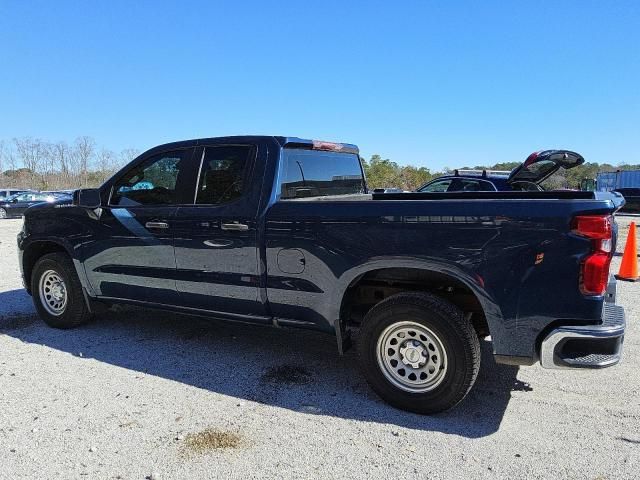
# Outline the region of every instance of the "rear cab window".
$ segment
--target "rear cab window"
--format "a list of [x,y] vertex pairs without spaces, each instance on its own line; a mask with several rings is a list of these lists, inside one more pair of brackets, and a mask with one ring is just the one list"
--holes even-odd
[[282,166],[280,199],[287,200],[333,196],[345,196],[365,193],[365,187],[362,169],[358,155],[354,153],[346,153],[330,151],[297,149],[288,149],[284,148],[284,160]]

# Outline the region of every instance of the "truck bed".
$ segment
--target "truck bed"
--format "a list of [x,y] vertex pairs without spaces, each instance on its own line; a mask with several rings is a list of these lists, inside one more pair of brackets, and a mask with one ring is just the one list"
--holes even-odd
[[541,199],[597,199],[595,192],[587,191],[577,191],[560,191],[498,191],[492,192],[488,191],[474,192],[444,192],[440,193],[426,192],[390,193],[375,193],[371,195],[373,200],[445,200],[460,199],[466,200],[473,199],[532,199],[536,200]]
[[440,193],[426,192],[382,193],[304,197],[287,199],[286,202],[308,202],[312,201],[329,202],[340,202],[349,201],[358,202],[375,200],[380,201],[398,200],[402,201],[425,200],[552,200],[610,200],[616,209],[624,205],[624,197],[616,192],[604,192],[559,190],[557,191],[497,191],[491,192],[487,191],[475,192],[444,192]]

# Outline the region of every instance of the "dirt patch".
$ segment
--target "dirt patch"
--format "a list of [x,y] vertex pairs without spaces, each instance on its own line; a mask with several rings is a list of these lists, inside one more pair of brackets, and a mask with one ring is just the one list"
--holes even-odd
[[118,426],[121,428],[128,428],[137,427],[141,426],[138,422],[134,420],[135,421],[131,421],[123,423]]
[[34,314],[18,314],[14,315],[0,316],[0,331],[6,331],[17,330],[27,328],[31,326],[39,320],[38,316]]
[[237,433],[225,431],[210,428],[197,433],[188,434],[184,440],[184,453],[189,454],[204,454],[211,451],[219,450],[236,449],[242,446],[243,442],[242,436]]
[[262,380],[267,383],[286,384],[307,384],[311,379],[311,373],[304,368],[295,366],[285,365],[278,366],[269,368],[262,376]]

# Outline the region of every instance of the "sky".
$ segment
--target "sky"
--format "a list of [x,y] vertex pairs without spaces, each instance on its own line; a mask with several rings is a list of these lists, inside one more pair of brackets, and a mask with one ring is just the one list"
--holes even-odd
[[89,135],[100,145],[117,151],[131,147],[143,150],[162,143],[189,138],[249,134],[270,134],[356,143],[365,157],[376,154],[403,164],[426,166],[432,170],[524,160],[532,151],[551,148],[575,149],[589,161],[640,163],[640,1],[485,1],[321,2],[217,1],[203,2],[121,1],[85,2],[0,0],[0,139],[29,136],[71,142],[79,135]]

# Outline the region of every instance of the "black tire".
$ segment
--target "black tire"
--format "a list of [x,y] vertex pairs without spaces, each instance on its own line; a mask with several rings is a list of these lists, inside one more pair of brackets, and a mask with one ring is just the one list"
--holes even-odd
[[[70,257],[63,253],[55,252],[43,256],[36,262],[31,275],[31,291],[35,307],[39,315],[46,324],[54,328],[67,329],[76,327],[86,322],[91,318],[91,314],[86,304],[81,284]],[[66,294],[66,304],[61,312],[56,315],[51,313],[44,304],[43,293],[40,288],[40,280],[46,273],[54,271],[64,282]]]
[[[452,408],[464,398],[472,387],[479,371],[481,357],[479,340],[470,322],[465,319],[462,311],[450,303],[436,296],[425,293],[408,292],[390,296],[371,309],[366,315],[358,335],[358,356],[360,367],[367,381],[375,392],[385,401],[400,409],[422,414],[432,414]],[[424,327],[436,336],[445,354],[438,372],[439,383],[435,383],[431,390],[418,392],[408,391],[393,383],[388,377],[394,375],[387,373],[391,370],[379,361],[378,344],[378,339],[400,322],[410,322]],[[407,367],[408,375],[413,371],[411,367]],[[397,361],[399,371],[403,370]],[[426,359],[431,354],[427,351]]]
[[6,219],[8,218],[8,214],[5,208],[0,208],[0,219]]

